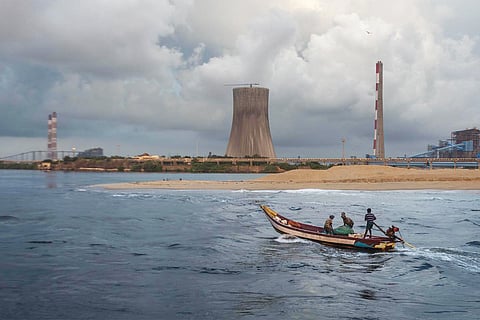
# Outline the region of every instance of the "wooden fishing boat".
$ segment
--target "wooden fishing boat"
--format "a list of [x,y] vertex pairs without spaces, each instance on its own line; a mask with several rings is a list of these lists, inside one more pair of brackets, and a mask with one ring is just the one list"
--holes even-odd
[[274,229],[281,234],[286,234],[332,246],[338,247],[355,249],[369,251],[390,251],[394,249],[397,242],[403,242],[403,240],[397,237],[373,236],[370,238],[363,238],[363,234],[356,233],[347,235],[333,235],[324,233],[324,228],[317,226],[301,223],[287,218],[279,214],[269,207],[265,205],[260,205]]

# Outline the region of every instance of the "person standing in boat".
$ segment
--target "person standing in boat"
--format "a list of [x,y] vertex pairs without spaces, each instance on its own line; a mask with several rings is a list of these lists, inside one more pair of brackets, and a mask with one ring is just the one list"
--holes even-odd
[[349,226],[347,227],[353,228],[354,223],[352,219],[348,217],[347,217],[345,212],[343,212],[342,211],[341,216],[343,220],[344,226]]
[[372,232],[371,230],[374,224],[374,222],[376,219],[375,215],[371,212],[371,208],[368,208],[364,219],[367,223],[365,231],[363,238],[367,238],[366,237],[368,231],[369,234],[370,239],[372,236]]
[[330,215],[328,219],[325,221],[324,226],[324,232],[328,234],[333,234],[333,223],[334,215]]

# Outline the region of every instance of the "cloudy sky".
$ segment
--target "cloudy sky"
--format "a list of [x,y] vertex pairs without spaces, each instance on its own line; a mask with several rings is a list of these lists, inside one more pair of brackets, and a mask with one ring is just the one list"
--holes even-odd
[[214,0],[85,0],[81,1],[55,0],[32,1],[0,0],[0,157],[33,150],[47,150],[47,117],[55,110],[58,114],[58,150],[85,149],[102,146],[106,155],[135,155],[145,152],[162,155],[188,155],[225,154],[232,121],[232,87],[223,86],[228,83],[257,83],[270,89],[269,118],[274,147],[278,157],[341,157],[344,137],[346,156],[372,154],[375,92],[375,62],[381,60],[384,65],[384,116],[386,156],[396,157],[425,151],[428,145],[450,137],[452,131],[480,126],[479,98],[480,80],[480,4],[477,0],[395,1],[373,0],[248,0],[236,1]]

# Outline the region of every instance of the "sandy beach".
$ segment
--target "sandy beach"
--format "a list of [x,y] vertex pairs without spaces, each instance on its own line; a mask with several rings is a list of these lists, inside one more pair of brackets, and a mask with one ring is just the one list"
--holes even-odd
[[397,168],[386,166],[341,166],[333,167],[327,170],[317,170],[301,169],[275,174],[269,174],[260,178],[241,181],[212,181],[190,180],[146,181],[96,185],[108,189],[152,189],[156,188],[163,189],[192,190],[288,190],[311,189],[338,190],[419,190],[424,189],[447,190],[480,190],[480,170],[464,169],[415,169]]

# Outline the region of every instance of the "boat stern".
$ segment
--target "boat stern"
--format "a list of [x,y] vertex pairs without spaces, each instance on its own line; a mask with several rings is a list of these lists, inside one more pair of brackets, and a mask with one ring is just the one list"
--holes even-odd
[[375,242],[371,243],[364,241],[356,241],[354,245],[356,247],[373,250],[378,251],[390,251],[395,249],[395,242],[384,242],[386,241],[379,242]]
[[382,242],[374,246],[375,249],[383,251],[390,251],[395,249],[395,242]]

